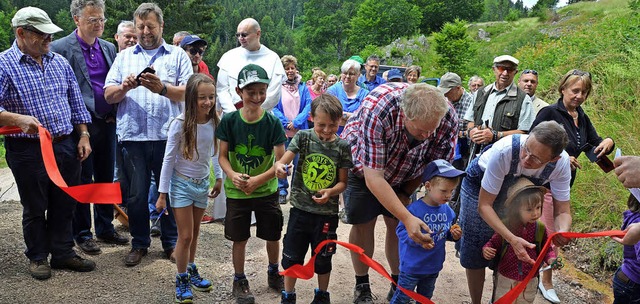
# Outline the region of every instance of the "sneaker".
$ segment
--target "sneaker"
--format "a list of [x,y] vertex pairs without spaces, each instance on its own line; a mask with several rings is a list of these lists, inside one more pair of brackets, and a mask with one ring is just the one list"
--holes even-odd
[[350,224],[345,210],[344,208],[343,208],[339,210],[338,216],[340,221],[344,224]]
[[191,286],[194,290],[202,292],[208,292],[212,290],[213,288],[211,282],[207,280],[202,278],[199,274],[198,270],[195,264],[191,264],[193,265],[188,265],[187,270],[188,273]]
[[330,295],[329,292],[325,291],[321,291],[320,289],[316,288],[315,290],[315,294],[312,302],[310,303],[313,304],[329,304],[331,303],[330,299]]
[[278,198],[278,200],[279,204],[283,205],[287,203],[287,195],[285,194],[280,194]]
[[296,292],[287,294],[285,291],[282,291],[281,294],[281,304],[295,304],[296,302],[296,294],[294,293]]
[[236,298],[236,304],[255,304],[255,298],[250,290],[248,280],[245,278],[238,280],[234,280],[232,293]]
[[387,295],[387,301],[391,301],[396,290],[396,284],[395,286],[392,282],[390,285],[391,285],[390,289]]
[[41,280],[45,280],[51,277],[51,268],[47,260],[43,258],[43,260],[34,261],[30,261],[29,267],[28,269],[31,276],[36,279]]
[[161,236],[161,234],[160,221],[154,220],[151,222],[150,234],[152,237],[157,237]]
[[189,274],[178,274],[176,276],[175,303],[193,303],[193,296],[189,280]]
[[101,250],[93,238],[91,238],[85,240],[81,242],[77,242],[78,247],[85,253],[89,255],[97,255],[101,253]]
[[67,269],[72,271],[81,272],[89,272],[94,270],[96,265],[93,261],[82,258],[76,255],[74,257],[63,260],[59,260],[51,259],[51,268],[58,269]]
[[215,220],[216,219],[209,215],[204,215],[201,221],[201,224],[213,223]]
[[356,304],[373,304],[373,297],[370,289],[370,285],[367,283],[362,283],[364,284],[359,284],[355,286],[354,293],[354,299],[353,303]]
[[284,290],[284,279],[282,275],[280,275],[277,271],[272,273],[268,272],[268,286],[273,289],[277,291],[281,291]]

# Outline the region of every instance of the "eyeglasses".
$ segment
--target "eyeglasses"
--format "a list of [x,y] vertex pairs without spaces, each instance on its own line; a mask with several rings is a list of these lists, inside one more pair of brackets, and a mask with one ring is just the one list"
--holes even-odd
[[525,155],[525,157],[526,157],[533,161],[533,163],[537,165],[541,165],[545,163],[544,161],[543,161],[538,157],[532,154],[527,145],[528,139],[528,137],[526,141],[525,139],[525,143],[523,147]]
[[89,23],[93,25],[101,24],[105,24],[106,23],[108,19],[107,18],[103,18],[89,17],[90,18],[85,18],[88,22]]
[[21,27],[25,30],[33,33],[38,35],[39,36],[44,40],[53,39],[53,34],[50,34],[44,33],[32,27]]
[[188,50],[191,55],[196,56],[194,55],[198,54],[202,55],[205,51],[205,49],[195,48],[191,48]]
[[357,74],[358,73],[350,72],[343,72],[342,74],[349,77],[356,76]]
[[241,38],[239,37],[245,38],[252,33],[243,32],[242,33],[238,33],[234,34],[236,35],[236,38]]
[[499,73],[504,73],[502,72],[507,71],[509,74],[517,69],[513,67],[501,66],[495,66]]
[[522,73],[523,75],[526,74],[532,74],[537,76],[538,74],[539,73],[535,70],[531,69],[525,69],[525,71],[524,69]]
[[585,71],[577,70],[579,69],[574,69],[571,73],[571,75],[581,76],[585,76],[589,78],[590,78],[590,73]]

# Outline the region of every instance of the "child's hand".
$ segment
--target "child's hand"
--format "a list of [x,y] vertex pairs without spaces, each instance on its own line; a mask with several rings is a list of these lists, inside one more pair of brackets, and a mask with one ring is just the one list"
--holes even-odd
[[460,239],[462,235],[462,231],[460,225],[456,224],[453,224],[450,229],[451,237],[456,241]]
[[280,179],[287,178],[288,175],[290,175],[289,168],[290,165],[286,164],[283,164],[279,162],[276,162],[275,165],[276,177]]
[[483,257],[487,260],[492,260],[495,256],[497,251],[495,248],[487,247],[483,247],[482,251]]
[[239,190],[245,191],[244,188],[246,187],[248,178],[249,178],[249,175],[240,173],[234,172],[232,177],[231,175],[231,178],[232,182],[236,188],[241,189]]
[[216,181],[208,197],[212,198],[216,198],[221,192],[222,186],[222,179],[216,179]]
[[328,189],[320,189],[316,194],[312,196],[312,199],[318,204],[323,204],[327,203],[330,198],[330,195]]
[[248,179],[245,180],[246,183],[244,188],[240,190],[242,190],[246,195],[249,195],[259,187],[260,185],[258,182],[256,177],[250,176],[247,175]]
[[158,212],[162,212],[166,207],[166,193],[159,193],[158,200],[157,198],[156,205],[155,204],[157,213]]

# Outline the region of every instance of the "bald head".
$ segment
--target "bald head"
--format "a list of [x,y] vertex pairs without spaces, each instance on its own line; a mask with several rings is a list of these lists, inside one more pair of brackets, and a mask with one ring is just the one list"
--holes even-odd
[[246,49],[250,51],[256,51],[260,49],[260,41],[261,31],[259,23],[255,19],[251,18],[247,18],[240,22],[237,29],[236,36],[241,46]]

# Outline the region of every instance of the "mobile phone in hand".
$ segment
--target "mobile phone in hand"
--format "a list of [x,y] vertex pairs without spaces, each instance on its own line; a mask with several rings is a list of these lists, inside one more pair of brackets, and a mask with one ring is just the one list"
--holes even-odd
[[143,73],[150,73],[155,74],[155,70],[154,69],[150,67],[146,67],[144,70],[139,73],[136,77],[136,81],[138,85],[141,85],[140,78],[141,77]]
[[615,167],[609,158],[605,155],[601,156],[603,157],[598,157],[594,147],[592,145],[588,145],[590,146],[584,150],[587,157],[591,162],[595,162],[605,173],[612,171]]

